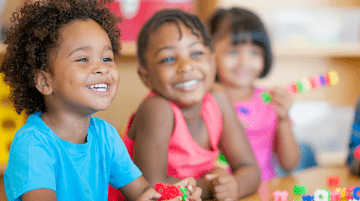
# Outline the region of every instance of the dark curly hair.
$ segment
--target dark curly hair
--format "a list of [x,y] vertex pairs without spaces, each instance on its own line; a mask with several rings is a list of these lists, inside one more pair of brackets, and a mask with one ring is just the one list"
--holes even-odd
[[262,72],[259,76],[259,78],[265,77],[269,73],[273,61],[269,37],[264,25],[258,16],[254,13],[246,9],[237,7],[233,7],[228,9],[218,9],[211,17],[208,24],[209,28],[210,34],[213,38],[223,27],[222,24],[224,24],[228,19],[230,22],[227,28],[229,30],[232,32],[232,44],[235,45],[246,43],[248,37],[241,37],[241,34],[249,35],[253,44],[258,46],[262,48],[265,54],[264,58],[265,60],[265,66]]
[[19,13],[15,12],[10,20],[13,22],[18,21],[8,32],[4,43],[8,45],[0,69],[0,73],[4,74],[4,82],[9,85],[11,90],[9,98],[12,102],[18,114],[24,111],[29,115],[36,112],[45,112],[46,108],[44,102],[43,95],[35,88],[35,73],[40,70],[42,71],[51,72],[49,52],[56,47],[59,36],[59,29],[73,20],[84,20],[91,19],[98,23],[106,32],[110,39],[113,51],[115,56],[119,56],[120,50],[120,42],[119,44],[120,31],[115,24],[121,20],[109,12],[108,4],[113,0],[43,0],[33,3],[27,0]]
[[200,37],[194,30],[198,30],[201,34],[204,41],[204,45],[209,47],[212,52],[212,46],[211,39],[207,31],[205,25],[201,21],[199,17],[193,14],[184,11],[179,9],[165,9],[159,11],[152,16],[145,24],[142,28],[139,34],[137,42],[137,55],[141,66],[145,67],[146,65],[145,54],[147,50],[148,42],[149,35],[162,25],[169,22],[174,22],[179,28],[179,20],[183,23],[189,28],[191,29],[193,34]]

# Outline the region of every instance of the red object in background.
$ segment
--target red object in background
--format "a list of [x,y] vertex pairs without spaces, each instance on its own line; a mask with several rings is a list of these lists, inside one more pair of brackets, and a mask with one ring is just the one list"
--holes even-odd
[[355,149],[354,153],[354,157],[358,160],[360,160],[360,145]]
[[192,12],[194,11],[194,0],[115,0],[110,7],[110,11],[118,16],[122,18],[122,22],[117,24],[121,30],[121,34],[120,41],[136,42],[138,34],[141,28],[146,21],[154,14],[158,11],[162,9],[169,8],[176,8],[181,9],[185,11]]
[[340,177],[338,176],[330,176],[327,178],[328,186],[331,187],[338,187],[340,183]]

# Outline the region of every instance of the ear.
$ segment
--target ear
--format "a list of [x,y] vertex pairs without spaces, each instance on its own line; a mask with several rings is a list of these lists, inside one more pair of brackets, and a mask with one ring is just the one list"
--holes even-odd
[[139,66],[137,70],[138,73],[140,78],[147,88],[148,87],[151,91],[152,87],[152,83],[150,78],[150,74],[148,70],[144,67],[143,66]]
[[53,77],[51,73],[49,72],[47,72],[40,70],[36,72],[35,77],[35,84],[38,91],[44,95],[49,95],[53,92],[52,83],[52,77]]

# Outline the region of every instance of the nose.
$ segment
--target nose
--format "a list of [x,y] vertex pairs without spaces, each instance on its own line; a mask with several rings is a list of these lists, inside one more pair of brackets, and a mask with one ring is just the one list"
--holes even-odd
[[95,74],[105,74],[109,73],[109,67],[104,64],[103,62],[99,62],[93,69],[92,73]]
[[238,62],[238,66],[246,67],[250,66],[252,62],[251,55],[244,54],[240,54],[238,57],[237,62]]
[[192,63],[184,59],[184,60],[179,61],[178,68],[178,72],[181,73],[182,73],[193,70],[193,66]]

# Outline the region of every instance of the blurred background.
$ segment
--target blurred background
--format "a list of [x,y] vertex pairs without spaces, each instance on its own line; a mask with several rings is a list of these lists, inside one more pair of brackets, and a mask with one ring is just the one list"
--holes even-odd
[[[339,83],[331,87],[325,87],[300,94],[294,95],[295,102],[291,109],[290,114],[294,122],[293,130],[297,139],[312,144],[316,150],[316,156],[320,165],[326,165],[336,163],[343,163],[345,160],[347,144],[350,134],[350,129],[354,114],[355,103],[360,91],[360,0],[253,0],[249,1],[241,0],[117,0],[113,3],[111,10],[123,18],[123,22],[119,26],[123,34],[121,39],[122,45],[122,57],[116,60],[117,66],[121,76],[117,96],[107,111],[100,112],[94,115],[106,120],[118,129],[120,135],[126,126],[128,118],[137,107],[149,90],[142,84],[137,74],[136,47],[136,35],[142,24],[154,13],[159,9],[174,7],[198,14],[204,22],[217,8],[224,7],[239,6],[247,8],[255,12],[261,17],[270,33],[275,60],[272,70],[269,76],[257,83],[267,87],[272,87],[276,85],[285,87],[287,83],[294,82],[300,79],[322,74],[335,69],[339,75]],[[1,100],[0,113],[0,173],[5,169],[9,146],[16,131],[23,123],[26,118],[24,115],[18,116],[10,112],[11,105],[7,99],[8,90],[1,79],[0,84],[0,96]],[[3,57],[6,47],[3,43],[6,31],[11,26],[10,19],[17,7],[22,4],[24,0],[0,0],[1,24],[0,61]]]

